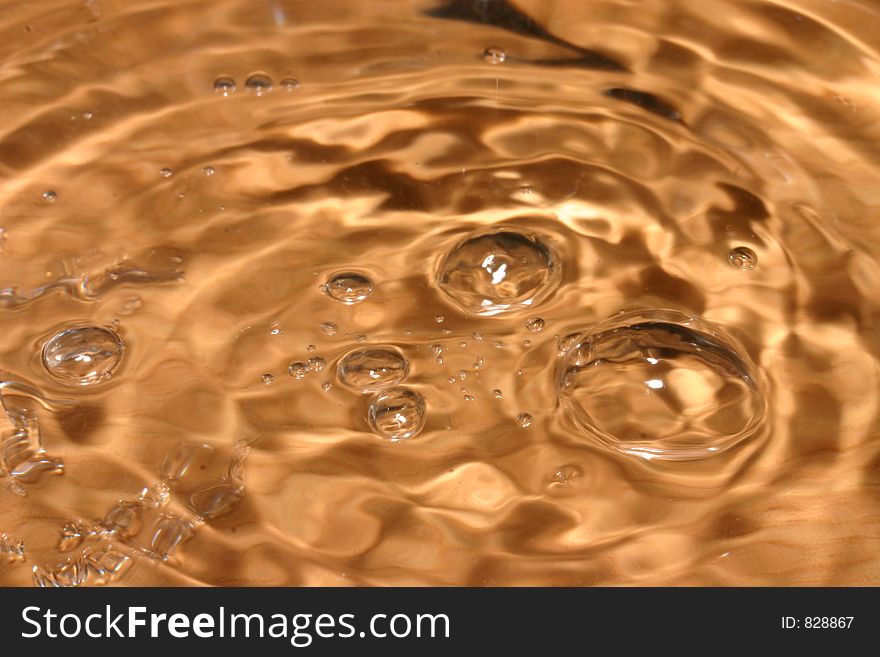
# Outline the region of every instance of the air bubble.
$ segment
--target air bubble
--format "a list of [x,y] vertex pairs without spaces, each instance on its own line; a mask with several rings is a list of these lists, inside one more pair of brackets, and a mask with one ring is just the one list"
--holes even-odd
[[52,376],[68,384],[85,386],[100,383],[110,378],[119,366],[123,355],[124,345],[117,333],[107,327],[74,327],[59,332],[45,343],[42,352],[42,360],[45,367]]
[[172,169],[167,167],[164,167],[160,169],[159,174],[164,178],[170,178],[174,173]]
[[544,329],[545,323],[543,319],[539,317],[534,318],[530,319],[526,322],[526,328],[530,331],[536,333],[540,332]]
[[578,334],[571,334],[561,337],[557,335],[556,347],[558,356],[563,356],[577,343],[579,336]]
[[523,412],[516,416],[516,423],[522,428],[527,428],[531,425],[533,421],[533,417],[528,413]]
[[347,272],[343,272],[332,275],[322,287],[322,291],[330,297],[347,305],[352,305],[361,302],[368,298],[373,291],[373,285],[369,278],[357,273]]
[[245,88],[250,92],[254,93],[258,96],[271,92],[273,87],[272,81],[270,77],[262,73],[253,73],[246,79]]
[[395,442],[406,440],[416,436],[424,427],[426,420],[426,403],[421,394],[409,388],[403,387],[394,387],[379,391],[371,401],[368,413],[368,420],[374,431],[383,437]]
[[473,234],[454,246],[443,260],[437,274],[437,284],[462,310],[479,315],[488,316],[537,305],[555,289],[561,278],[560,264],[548,245],[537,234],[510,227],[502,227]]
[[383,346],[358,349],[349,352],[342,357],[337,366],[337,375],[340,381],[348,387],[364,393],[373,392],[382,388],[393,386],[403,381],[409,373],[409,363],[397,348]]
[[267,373],[262,375],[261,379],[263,384],[266,385],[271,385],[274,381],[274,376],[271,374]]
[[498,46],[489,46],[484,51],[482,57],[483,61],[492,64],[499,64],[504,62],[507,56],[505,50]]
[[558,491],[572,486],[576,481],[582,477],[583,471],[578,466],[572,465],[565,465],[556,469],[549,478],[548,487],[551,491]]
[[493,397],[497,399],[502,399],[503,395],[502,391],[499,389],[493,389],[491,392]]
[[317,373],[322,371],[326,364],[326,360],[321,357],[313,357],[308,359],[306,363],[308,371]]
[[294,362],[289,365],[288,370],[289,374],[296,379],[299,380],[303,379],[307,375],[309,368],[307,364],[303,362]]
[[662,310],[619,315],[578,338],[561,363],[558,374],[559,394],[563,405],[578,428],[605,446],[626,455],[651,460],[685,460],[702,458],[729,449],[753,434],[763,418],[765,401],[756,369],[740,346],[719,327],[676,311]]
[[49,203],[54,202],[57,198],[57,193],[52,190],[48,190],[43,192],[42,196],[43,200]]
[[743,271],[749,271],[755,268],[758,260],[757,255],[752,249],[744,246],[740,246],[731,250],[728,255],[728,262],[734,267]]
[[292,92],[297,91],[301,87],[301,83],[297,80],[292,78],[284,78],[279,83],[281,88],[288,92]]
[[235,80],[230,77],[223,76],[216,79],[213,84],[213,90],[217,93],[221,94],[224,96],[229,96],[237,90],[237,86]]
[[332,336],[336,335],[337,331],[338,331],[338,327],[335,323],[331,322],[325,322],[320,325],[321,331],[327,335]]
[[215,167],[211,166],[206,166],[201,168],[201,173],[206,176],[210,176],[215,175],[216,171]]

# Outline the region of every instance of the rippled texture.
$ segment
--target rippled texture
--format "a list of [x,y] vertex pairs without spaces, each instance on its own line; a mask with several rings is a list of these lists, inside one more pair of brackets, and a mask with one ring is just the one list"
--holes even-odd
[[[303,585],[880,584],[880,442],[877,326],[880,319],[880,99],[877,87],[880,11],[863,1],[414,0],[410,1],[0,0],[0,550],[0,585]],[[42,346],[61,330],[111,326],[125,346],[122,362],[100,385],[71,385],[45,368]],[[363,395],[338,381],[338,363],[346,353],[376,345],[397,349],[409,362],[405,381]],[[589,421],[572,409],[558,377],[581,356],[599,364],[575,400]],[[353,272],[373,286],[364,299],[346,282],[337,300],[322,285]],[[424,401],[423,426],[407,440],[390,440],[383,430],[415,426],[404,415]],[[645,459],[615,448],[691,449],[687,459]]]

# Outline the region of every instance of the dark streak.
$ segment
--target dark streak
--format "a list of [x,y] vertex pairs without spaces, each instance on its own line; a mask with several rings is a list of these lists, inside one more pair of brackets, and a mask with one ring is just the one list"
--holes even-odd
[[683,123],[681,115],[677,109],[652,94],[635,90],[623,88],[612,88],[603,92],[606,96],[636,105],[654,114],[666,119],[680,123]]
[[583,48],[555,36],[530,17],[517,9],[506,0],[445,0],[440,6],[425,13],[430,16],[437,18],[462,21],[493,26],[510,32],[535,38],[574,51],[580,57],[570,60],[543,60],[532,63],[548,66],[577,66],[594,69],[625,72],[626,68],[612,58],[597,52]]

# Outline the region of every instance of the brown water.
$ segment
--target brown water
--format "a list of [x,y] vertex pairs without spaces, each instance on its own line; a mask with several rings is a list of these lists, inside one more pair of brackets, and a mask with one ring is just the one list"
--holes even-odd
[[2,0],[0,9],[0,441],[0,585],[714,584],[880,584],[880,395],[878,321],[880,309],[880,5],[871,1],[625,0],[296,1],[268,0]]

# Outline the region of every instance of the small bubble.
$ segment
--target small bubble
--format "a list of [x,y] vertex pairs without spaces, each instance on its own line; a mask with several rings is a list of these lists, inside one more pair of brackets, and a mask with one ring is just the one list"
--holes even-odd
[[107,328],[93,326],[66,329],[58,333],[46,342],[42,351],[43,364],[49,373],[66,383],[77,385],[91,385],[110,379],[122,360],[124,348],[123,342],[115,332]]
[[449,376],[447,379],[447,382],[451,384],[452,384],[456,383],[457,379],[453,376]]
[[337,333],[338,327],[335,323],[331,322],[323,322],[320,326],[322,332],[329,336],[333,336]]
[[211,166],[206,166],[202,168],[201,169],[201,173],[206,176],[210,176],[215,175],[216,171],[215,167]]
[[160,176],[164,178],[170,178],[173,174],[174,173],[172,169],[167,167],[163,167],[159,172]]
[[253,73],[246,79],[245,88],[258,96],[271,92],[273,87],[271,78],[262,73]]
[[499,389],[493,389],[492,392],[492,396],[497,399],[502,399],[503,395],[502,391]]
[[467,374],[466,370],[461,370],[458,372],[458,376],[461,381],[463,381],[467,378]]
[[105,517],[103,524],[120,538],[127,538],[136,535],[140,530],[142,526],[142,519],[143,505],[137,502],[127,501],[118,501],[110,510]]
[[43,200],[50,203],[54,202],[57,198],[57,193],[52,190],[48,190],[43,192],[42,196]]
[[237,88],[234,78],[224,76],[216,79],[213,84],[213,90],[217,93],[221,94],[224,96],[228,96],[235,92]]
[[316,345],[312,344],[308,344],[310,345],[307,345],[306,350],[308,352],[314,352],[316,349]]
[[386,389],[377,393],[371,401],[368,413],[368,419],[372,428],[383,437],[395,442],[410,439],[419,433],[424,427],[426,420],[426,404],[422,395],[412,389],[400,386]]
[[298,361],[290,364],[288,368],[288,371],[291,376],[298,380],[304,379],[309,370],[308,365],[303,362]]
[[734,267],[743,271],[750,271],[756,267],[758,259],[757,254],[751,249],[744,246],[740,246],[731,250],[728,255],[728,262]]
[[522,194],[529,195],[533,193],[533,188],[528,185],[524,185],[520,187],[520,191]]
[[373,290],[373,283],[366,277],[358,273],[346,272],[333,274],[321,288],[323,292],[332,298],[341,302],[347,305],[352,305],[363,301],[369,297]]
[[522,346],[525,348],[529,348],[531,345],[531,340],[527,339],[524,339],[522,342]]
[[340,360],[337,366],[337,376],[343,384],[353,389],[366,393],[371,392],[400,383],[406,378],[409,372],[409,366],[408,362],[401,352],[394,347],[375,347],[356,349],[345,354]]
[[307,364],[308,371],[313,372],[319,372],[323,370],[326,364],[326,360],[321,357],[313,357],[308,359]]
[[189,539],[192,535],[192,530],[191,526],[179,519],[171,516],[163,515],[157,524],[152,537],[150,545],[152,553],[159,558],[166,561],[173,553],[179,544]]
[[366,342],[367,338],[367,336],[363,334],[359,334],[355,336],[354,337],[356,342],[361,343],[362,343]]
[[91,120],[93,117],[93,113],[87,111],[82,113],[82,118],[86,120]]
[[555,470],[550,478],[549,487],[554,488],[567,486],[573,483],[582,476],[582,470],[576,466],[572,465],[566,465],[560,467]]
[[478,341],[482,342],[484,340],[484,336],[482,332],[480,331],[475,331],[472,333],[472,337],[477,341]]
[[473,396],[469,394],[465,394],[463,398],[466,402],[474,401],[474,397]]
[[276,321],[271,323],[269,331],[270,335],[278,335],[282,333],[279,322]]
[[492,342],[492,344],[495,349],[502,350],[504,349],[504,346],[502,342],[497,340]]
[[474,361],[473,366],[473,368],[478,370],[483,368],[485,363],[484,358],[480,357],[479,357]]
[[516,418],[516,423],[522,428],[527,428],[531,425],[533,421],[533,417],[528,413],[520,413]]
[[517,369],[516,371],[516,375],[518,376],[522,376],[524,373],[525,372],[521,369]]
[[288,92],[292,92],[296,91],[301,87],[301,83],[297,80],[292,78],[285,78],[280,81],[280,85],[284,90]]
[[533,333],[537,333],[542,331],[545,327],[545,323],[543,319],[539,317],[534,318],[530,319],[526,322],[526,328]]
[[442,323],[445,321],[445,317],[442,315],[440,315],[439,314],[434,317],[434,321],[437,323]]
[[482,57],[483,61],[492,64],[499,64],[505,61],[507,56],[505,50],[498,46],[489,46],[484,51]]
[[556,349],[557,347],[557,354],[560,356],[564,355],[578,342],[579,335],[575,333],[561,337],[557,336]]
[[468,345],[466,341],[460,341],[459,343],[459,347],[463,349],[465,349],[469,346]]
[[431,345],[430,349],[433,355],[438,356],[442,354],[443,350],[443,346],[437,343]]
[[446,335],[450,335],[454,332],[450,329],[448,328],[445,328],[441,329],[441,334]]
[[332,388],[332,384],[328,380],[327,382],[323,382],[321,387],[324,391],[328,391]]
[[271,374],[267,373],[262,375],[262,383],[265,385],[271,385],[274,381],[274,376]]

